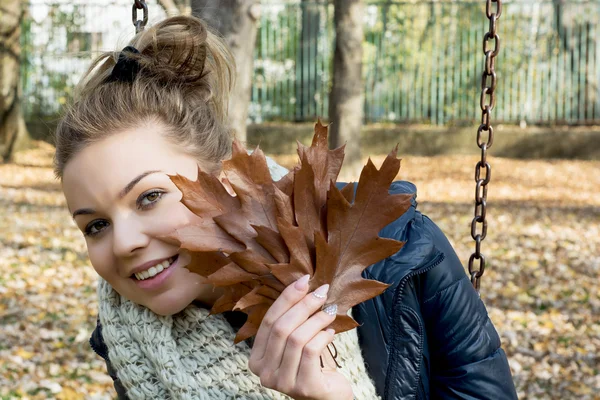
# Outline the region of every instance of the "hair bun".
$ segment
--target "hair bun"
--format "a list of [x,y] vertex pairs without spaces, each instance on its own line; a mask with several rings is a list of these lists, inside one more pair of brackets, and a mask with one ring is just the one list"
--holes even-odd
[[168,83],[180,82],[186,84],[197,85],[201,84],[204,77],[209,71],[205,70],[208,49],[207,49],[209,33],[203,21],[192,17],[180,16],[167,19],[140,33],[131,43],[141,54],[132,56],[140,65],[142,75]]

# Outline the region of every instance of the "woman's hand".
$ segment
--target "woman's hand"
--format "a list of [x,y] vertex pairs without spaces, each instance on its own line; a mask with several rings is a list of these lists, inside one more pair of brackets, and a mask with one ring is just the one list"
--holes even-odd
[[347,379],[333,368],[321,368],[320,356],[333,339],[334,333],[332,329],[323,330],[334,321],[337,307],[331,307],[328,313],[324,311],[316,312],[324,305],[328,285],[324,285],[311,293],[307,294],[309,276],[307,275],[286,288],[269,309],[260,326],[255,339],[249,362],[250,371],[259,376],[263,386],[279,391],[299,400],[351,400],[353,396],[351,386]]

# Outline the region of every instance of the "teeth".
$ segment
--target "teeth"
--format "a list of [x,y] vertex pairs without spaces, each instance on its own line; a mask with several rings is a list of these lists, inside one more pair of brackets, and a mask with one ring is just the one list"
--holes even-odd
[[166,269],[171,265],[174,260],[174,258],[172,257],[148,269],[139,273],[134,274],[137,279],[140,280],[144,280],[154,276]]

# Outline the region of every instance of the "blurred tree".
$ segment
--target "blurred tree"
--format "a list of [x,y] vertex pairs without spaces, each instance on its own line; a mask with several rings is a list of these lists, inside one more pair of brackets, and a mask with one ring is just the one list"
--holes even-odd
[[15,151],[26,147],[30,140],[22,114],[21,107],[20,66],[21,53],[20,42],[21,26],[24,16],[24,10],[20,0],[3,0],[0,6],[0,156],[4,162],[9,161]]
[[560,45],[564,51],[568,51],[570,46],[570,39],[568,34],[568,30],[570,27],[567,20],[564,15],[565,0],[553,0],[552,4],[554,11],[554,18],[556,29],[557,34],[558,32],[559,41]]
[[246,141],[246,124],[251,94],[251,83],[253,72],[253,64],[257,30],[257,23],[259,16],[259,0],[191,0],[191,6],[192,14],[204,20],[224,37],[236,60],[236,84],[231,97],[229,107],[229,115],[231,124],[239,141]]
[[296,76],[298,91],[297,100],[296,104],[298,108],[297,112],[298,120],[302,120],[307,116],[311,116],[317,108],[315,96],[319,91],[319,81],[314,73],[311,75],[311,69],[317,68],[317,54],[321,17],[320,8],[323,6],[313,0],[301,0],[301,27],[299,44],[296,56]]
[[337,147],[346,143],[345,151],[346,155],[344,164],[347,171],[355,171],[360,162],[360,135],[363,118],[362,52],[363,38],[363,5],[362,0],[334,0],[335,13],[334,20],[336,35],[333,68],[333,82],[329,100],[330,137],[330,147]]
[[168,16],[183,15],[187,15],[191,12],[190,7],[190,0],[158,0],[158,2],[164,9]]

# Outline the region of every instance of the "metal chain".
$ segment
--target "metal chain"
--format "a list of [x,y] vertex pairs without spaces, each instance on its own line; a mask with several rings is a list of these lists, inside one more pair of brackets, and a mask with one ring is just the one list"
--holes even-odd
[[[134,0],[132,8],[132,22],[135,28],[136,34],[144,30],[145,26],[147,25],[148,19],[148,8],[145,0]],[[143,10],[143,19],[141,20],[138,19],[138,10]]]
[[[486,218],[488,185],[491,179],[491,166],[487,160],[487,150],[492,147],[494,132],[491,122],[491,112],[495,106],[497,79],[495,69],[495,60],[500,50],[500,39],[497,33],[497,22],[502,13],[502,0],[486,0],[486,15],[489,20],[489,30],[485,34],[483,40],[483,52],[485,56],[485,64],[481,82],[480,108],[482,112],[481,123],[477,131],[477,144],[481,151],[481,158],[477,163],[475,169],[475,180],[476,184],[474,217],[471,224],[471,235],[475,243],[475,252],[469,257],[468,269],[473,286],[479,294],[480,286],[480,279],[484,274],[486,263],[485,257],[481,252],[481,242],[487,237],[487,222]],[[490,39],[495,41],[493,51],[490,45]],[[478,269],[474,268],[475,260],[479,261]],[[492,3],[497,3],[494,11]],[[482,178],[482,169],[485,174]]]

